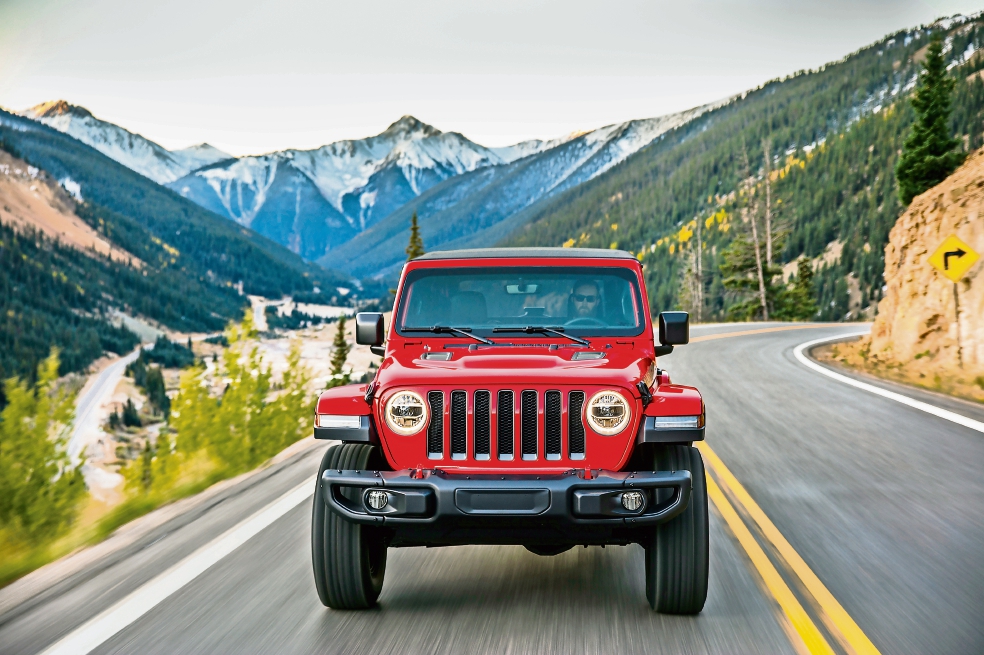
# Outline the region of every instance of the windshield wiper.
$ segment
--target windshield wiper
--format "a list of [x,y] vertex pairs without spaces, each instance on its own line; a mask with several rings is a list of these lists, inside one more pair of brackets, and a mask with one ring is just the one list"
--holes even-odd
[[403,328],[402,332],[428,332],[438,334],[451,334],[471,338],[481,343],[488,345],[496,345],[493,341],[471,333],[472,329],[467,327],[462,328],[446,326],[436,325],[435,326],[426,328]]
[[556,336],[565,337],[581,345],[590,346],[590,342],[580,338],[565,333],[564,328],[560,327],[528,326],[519,326],[515,327],[498,327],[493,329],[493,333],[500,332],[522,332],[528,334],[536,334],[534,333],[548,334]]

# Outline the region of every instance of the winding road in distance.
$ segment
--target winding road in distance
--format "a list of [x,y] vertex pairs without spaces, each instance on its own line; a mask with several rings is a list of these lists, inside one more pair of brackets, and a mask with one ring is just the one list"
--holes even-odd
[[[0,653],[9,654],[49,652],[144,653],[640,653],[982,653],[984,643],[984,433],[825,376],[796,360],[794,348],[808,340],[860,332],[859,325],[731,324],[693,327],[693,343],[660,360],[675,382],[699,386],[707,402],[707,443],[702,446],[711,480],[710,585],[705,611],[697,617],[663,616],[650,611],[644,593],[642,550],[638,547],[577,548],[555,557],[538,557],[519,547],[468,547],[390,550],[386,582],[377,610],[335,613],[319,605],[311,573],[309,537],[312,480],[326,444],[321,444],[230,487],[191,510],[160,525],[102,561],[11,605],[2,603],[14,586],[0,591]],[[984,422],[984,407],[880,382],[876,385]]]

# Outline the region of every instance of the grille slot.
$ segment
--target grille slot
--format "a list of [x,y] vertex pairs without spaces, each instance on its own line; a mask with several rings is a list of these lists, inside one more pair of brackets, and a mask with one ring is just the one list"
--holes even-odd
[[581,415],[585,396],[584,392],[578,391],[573,391],[569,393],[568,404],[568,446],[571,459],[583,459],[585,452],[585,433]]
[[545,415],[545,454],[547,459],[560,459],[562,448],[561,392],[555,390],[546,392],[544,397]]
[[427,434],[427,441],[428,457],[440,459],[443,455],[444,409],[444,397],[442,392],[438,391],[432,391],[428,393],[428,401],[430,406],[431,418]]
[[500,459],[512,459],[514,451],[513,445],[514,439],[514,395],[512,390],[499,390],[497,400],[497,451]]
[[465,459],[467,452],[467,395],[465,391],[453,391],[451,395],[450,416],[450,432],[451,454],[452,459]]
[[490,413],[491,395],[489,391],[480,390],[475,392],[474,399],[474,451],[476,459],[486,459],[490,458],[491,426]]
[[523,459],[536,459],[537,455],[537,425],[538,421],[537,412],[537,392],[533,390],[527,390],[522,392],[521,397],[521,439],[522,455]]

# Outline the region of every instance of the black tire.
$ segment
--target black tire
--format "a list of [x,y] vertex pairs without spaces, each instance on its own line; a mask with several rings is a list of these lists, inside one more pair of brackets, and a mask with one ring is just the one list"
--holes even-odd
[[324,456],[318,474],[313,505],[312,528],[312,554],[314,577],[319,598],[324,605],[333,609],[367,609],[375,605],[382,588],[385,572],[387,548],[385,538],[379,529],[349,522],[330,510],[322,495],[321,476],[326,469],[357,470],[378,470],[382,468],[377,448],[367,444],[343,444],[330,447]]
[[693,478],[692,491],[688,507],[672,520],[657,526],[651,542],[645,547],[646,593],[651,607],[658,612],[673,614],[697,614],[702,610],[706,599],[708,583],[708,515],[705,476],[701,455],[697,449],[689,446],[668,446],[657,449],[655,456],[656,470],[689,470]]

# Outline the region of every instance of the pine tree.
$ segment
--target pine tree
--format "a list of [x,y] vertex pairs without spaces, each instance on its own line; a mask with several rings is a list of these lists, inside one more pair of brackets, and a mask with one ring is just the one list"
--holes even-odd
[[414,211],[411,218],[411,223],[409,243],[406,249],[406,253],[409,261],[417,258],[425,254],[424,244],[420,235],[417,216],[416,212]]
[[131,399],[128,398],[126,403],[123,408],[122,420],[124,425],[128,427],[140,427],[142,423],[137,410]]
[[907,206],[913,198],[944,180],[963,160],[966,154],[955,150],[961,141],[950,136],[949,121],[951,110],[951,95],[955,82],[948,74],[942,52],[943,44],[940,32],[935,32],[929,45],[918,87],[911,101],[918,118],[904,144],[903,151],[896,168],[900,200]]
[[166,389],[162,373],[160,367],[148,367],[146,375],[146,381],[145,388],[150,402],[155,407],[167,418],[170,413],[170,400],[166,393]]
[[140,473],[141,473],[140,480],[141,487],[144,493],[149,493],[153,483],[153,452],[149,439],[145,445],[141,458]]
[[340,386],[349,383],[349,374],[344,371],[344,366],[351,348],[345,337],[346,323],[346,318],[344,314],[339,317],[336,334],[333,343],[333,352],[331,360],[331,368],[332,378],[329,382],[328,387]]
[[786,320],[810,320],[815,318],[817,314],[816,292],[814,288],[814,271],[809,259],[801,258],[798,263],[796,278],[792,287],[781,290],[776,299],[776,307],[775,318]]
[[[751,206],[745,208],[751,225],[759,293],[763,320],[769,321],[768,311],[767,284],[771,279],[763,269],[763,265],[757,226],[757,216],[758,204],[752,201],[751,187],[748,187],[747,199]],[[745,180],[750,179],[750,168],[745,143],[743,135],[742,140],[743,171]]]
[[153,460],[152,485],[158,489],[167,486],[171,481],[171,443],[166,429],[160,432],[156,441],[156,455]]

